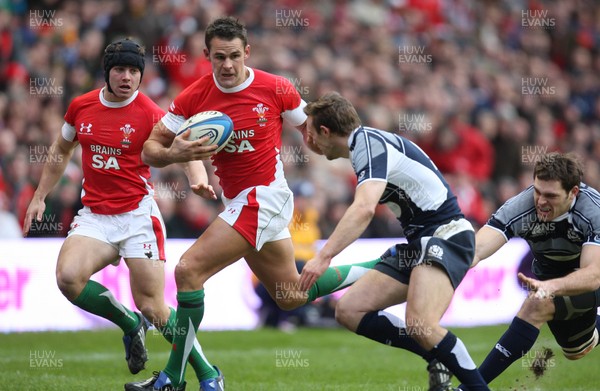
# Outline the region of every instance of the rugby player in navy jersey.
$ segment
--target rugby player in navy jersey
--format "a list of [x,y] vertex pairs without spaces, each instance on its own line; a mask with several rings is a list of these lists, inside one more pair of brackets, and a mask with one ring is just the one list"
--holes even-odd
[[477,244],[473,266],[492,255],[512,237],[520,237],[527,241],[534,256],[532,271],[536,278],[529,278],[520,273],[518,278],[530,292],[507,330],[495,345],[479,368],[484,379],[489,383],[531,349],[537,339],[541,326],[546,322],[567,360],[576,360],[585,356],[598,344],[600,324],[596,309],[600,304],[600,193],[582,182],[583,168],[574,155],[555,153],[543,155],[535,165],[532,185],[505,203],[478,232],[476,236]]
[[[358,280],[339,301],[336,308],[336,319],[349,330],[379,342],[412,351],[428,361],[430,375],[437,374],[441,380],[436,389],[443,390],[449,386],[449,377],[445,376],[443,364],[471,390],[489,390],[462,341],[438,323],[450,304],[454,292],[472,264],[475,247],[475,235],[472,226],[463,216],[454,195],[442,175],[426,154],[416,145],[407,139],[388,132],[363,126],[353,105],[339,94],[333,91],[306,106],[308,138],[330,160],[341,158],[350,159],[358,180],[354,200],[321,250],[306,265],[301,274],[302,289],[308,289],[327,268],[334,257],[360,237],[370,222],[378,204],[386,204],[398,218],[409,243],[395,245],[382,255],[378,264]],[[384,310],[388,307],[407,302],[405,322]]]

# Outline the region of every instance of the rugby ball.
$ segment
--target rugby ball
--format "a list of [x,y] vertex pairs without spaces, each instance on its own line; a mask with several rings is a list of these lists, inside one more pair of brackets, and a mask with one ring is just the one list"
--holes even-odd
[[189,129],[190,133],[188,140],[193,141],[201,138],[205,136],[209,136],[209,142],[205,145],[217,145],[216,153],[224,148],[232,137],[234,128],[233,122],[229,116],[219,111],[205,111],[196,114],[184,121],[177,133],[177,137]]

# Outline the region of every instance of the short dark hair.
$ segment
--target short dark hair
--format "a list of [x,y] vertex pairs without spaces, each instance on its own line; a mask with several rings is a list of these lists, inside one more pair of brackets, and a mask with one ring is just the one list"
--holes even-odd
[[213,38],[217,37],[218,38],[230,41],[236,38],[240,38],[242,40],[244,49],[247,45],[247,31],[245,27],[238,19],[231,17],[223,17],[217,19],[210,23],[205,32],[205,43],[208,50],[210,51],[210,44]]
[[304,107],[305,114],[312,117],[314,126],[318,134],[321,134],[320,127],[323,126],[329,128],[332,133],[342,136],[348,136],[355,129],[361,125],[361,122],[357,112],[351,103],[337,92],[331,92],[323,95],[316,101],[310,103]]
[[548,181],[559,181],[563,189],[568,192],[576,186],[579,186],[583,178],[583,168],[581,163],[575,154],[569,153],[565,154],[556,152],[551,152],[543,156],[535,164],[534,169],[533,178]]

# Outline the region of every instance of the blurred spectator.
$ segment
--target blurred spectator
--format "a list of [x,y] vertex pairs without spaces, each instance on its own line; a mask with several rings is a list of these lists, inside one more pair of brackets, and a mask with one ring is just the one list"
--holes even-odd
[[318,210],[313,206],[311,201],[315,195],[315,189],[313,184],[307,181],[303,181],[296,183],[292,183],[290,186],[294,194],[294,214],[289,228],[294,247],[295,258],[297,262],[305,263],[314,257],[316,250],[316,241],[321,239],[321,234],[318,224],[320,216]]
[[375,211],[373,218],[364,232],[361,237],[366,238],[398,237],[402,237],[403,235],[402,227],[399,226],[396,216],[391,212],[389,208],[384,205],[378,205]]
[[15,152],[17,145],[17,140],[15,134],[9,129],[0,130],[0,167],[2,168],[2,172],[5,172],[7,165],[7,161],[10,156]]
[[448,121],[447,125],[437,131],[437,137],[429,143],[423,144],[422,148],[430,157],[442,172],[452,174],[465,175],[475,180],[485,182],[490,178],[493,169],[494,153],[493,149],[489,141],[480,131],[473,127],[456,120]]
[[19,148],[13,154],[8,157],[6,165],[6,172],[7,194],[9,197],[9,209],[15,213],[16,217],[21,224],[24,220],[29,201],[32,199],[35,189],[28,177],[28,155],[25,149]]
[[[316,243],[321,237],[318,225],[319,213],[311,202],[315,194],[315,189],[313,184],[305,180],[290,184],[294,195],[294,213],[289,229],[294,247],[297,271],[301,271],[304,263],[313,258],[316,251]],[[255,279],[256,286],[255,290],[262,303],[259,312],[262,326],[278,328],[288,331],[299,325],[304,325],[308,323],[316,324],[321,312],[324,308],[333,320],[333,310],[334,306],[329,297],[322,298],[315,302],[291,311],[285,311],[279,308],[266,289],[259,281]],[[306,318],[310,314],[310,321]]]
[[[38,180],[40,164],[32,164],[27,152],[31,146],[48,146],[62,126],[61,114],[74,96],[103,84],[98,51],[116,36],[134,35],[146,44],[148,58],[142,88],[165,110],[176,94],[207,71],[203,39],[204,28],[211,19],[224,14],[235,15],[246,24],[253,43],[251,65],[289,78],[307,101],[328,91],[337,90],[354,103],[364,123],[399,132],[420,144],[444,173],[458,176],[452,186],[474,223],[489,211],[497,209],[516,183],[519,189],[531,182],[530,168],[537,152],[577,151],[586,167],[585,181],[594,187],[600,186],[600,169],[597,157],[600,152],[600,27],[597,1],[514,2],[506,0],[487,2],[472,0],[306,2],[283,0],[248,2],[237,0],[199,2],[159,0],[87,0],[80,2],[35,0],[3,2],[0,8],[0,189],[5,188],[10,211],[20,220],[31,195],[30,185]],[[314,183],[322,233],[327,237],[351,199],[353,188],[346,166],[322,164],[322,159],[303,150],[298,139],[286,139],[292,146],[281,154],[288,179],[305,178]],[[222,206],[197,200],[190,197],[162,202],[173,213],[169,237],[194,237]],[[367,230],[383,236],[396,236],[402,233],[388,229],[390,214],[380,213],[378,224]],[[68,203],[81,180],[73,175],[55,200]],[[172,170],[153,170],[154,183],[163,183]],[[53,206],[66,219],[73,205]],[[211,185],[219,186],[211,173]],[[299,161],[290,160],[292,153]]]
[[11,213],[8,207],[8,198],[4,192],[0,191],[0,239],[14,239],[22,237],[22,231],[21,226],[13,213]]
[[467,175],[453,174],[446,174],[445,177],[457,198],[459,205],[464,216],[472,222],[475,227],[479,227],[485,224],[489,217],[484,201],[482,193],[476,185],[477,182],[471,177]]
[[487,119],[482,118],[482,121],[494,121],[493,127],[497,127],[497,131],[491,139],[494,150],[494,169],[492,175],[493,180],[497,183],[506,177],[515,178],[519,176],[523,169],[522,154],[522,146],[527,145],[530,127],[528,122],[522,118],[518,118],[513,121],[499,121],[496,125],[496,120],[489,117],[493,114],[486,114]]
[[182,49],[168,42],[163,42],[157,47],[153,48],[153,52],[160,53],[152,56],[157,60],[161,59],[169,81],[174,84],[180,89],[184,89],[202,76],[212,71],[211,65],[205,55],[204,51],[205,47],[203,31],[197,31],[190,35],[186,38]]
[[[152,168],[151,173],[154,180],[154,197],[161,211],[168,238],[191,238],[196,239],[208,226],[220,211],[220,201],[208,200],[195,195],[189,187],[188,181],[184,173],[177,164],[160,169]],[[216,194],[220,193],[220,188],[213,184]],[[208,170],[210,180],[214,182],[214,178],[211,174],[211,170]]]

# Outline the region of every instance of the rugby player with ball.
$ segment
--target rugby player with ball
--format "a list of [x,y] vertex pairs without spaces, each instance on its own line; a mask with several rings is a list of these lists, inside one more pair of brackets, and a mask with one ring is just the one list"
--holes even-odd
[[[204,312],[204,284],[213,275],[233,263],[243,258],[281,308],[289,310],[349,285],[374,266],[374,262],[328,268],[308,290],[301,290],[294,257],[294,251],[288,226],[293,214],[293,195],[287,184],[280,155],[282,126],[284,120],[302,132],[309,147],[316,148],[306,134],[304,108],[306,104],[287,79],[245,66],[245,60],[251,55],[245,27],[234,18],[220,18],[210,24],[205,33],[205,54],[212,64],[212,73],[202,77],[183,91],[172,103],[167,114],[157,123],[144,147],[143,160],[150,165],[160,167],[179,162],[211,159],[223,190],[224,210],[189,249],[183,254],[175,270],[178,304],[176,322],[178,330],[167,365],[150,380],[124,385],[126,390],[185,390],[185,365]],[[203,111],[214,111],[226,114],[234,122],[233,138],[217,153],[217,145],[207,145],[209,135],[196,140],[188,139],[194,130],[185,126],[186,120]],[[224,390],[223,373],[203,357],[204,379],[200,384],[201,391]],[[203,183],[195,189],[206,198],[216,199],[216,195],[205,174]]]

